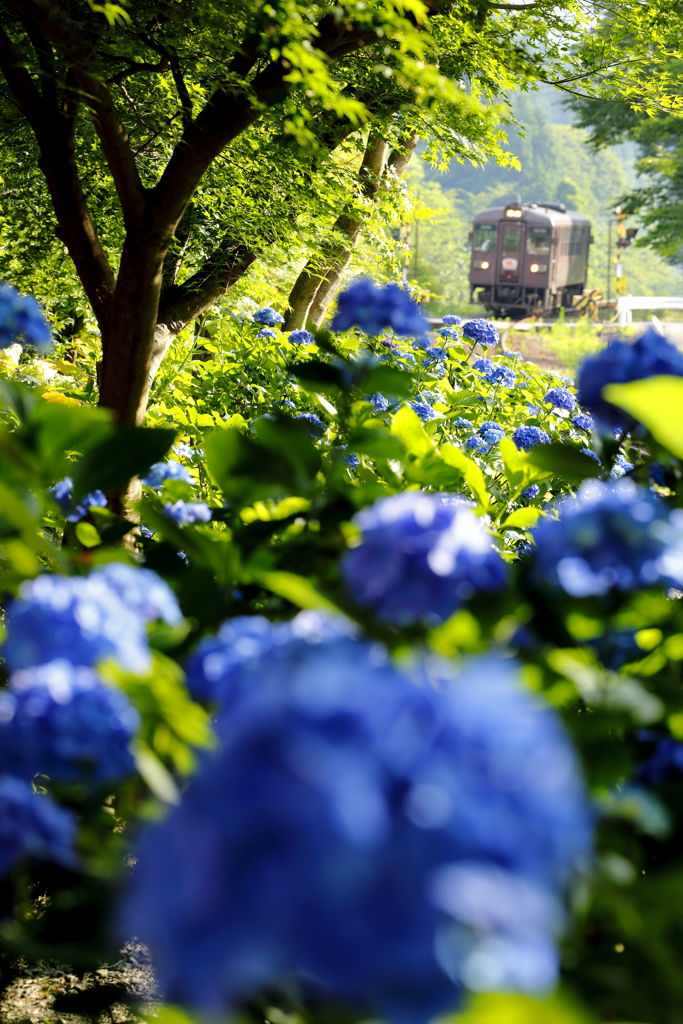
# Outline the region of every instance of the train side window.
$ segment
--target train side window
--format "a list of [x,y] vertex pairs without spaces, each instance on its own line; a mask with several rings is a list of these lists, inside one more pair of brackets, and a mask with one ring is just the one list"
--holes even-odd
[[475,226],[474,233],[473,250],[483,252],[491,252],[495,245],[496,233],[496,226],[488,224],[480,224]]
[[533,255],[547,255],[550,251],[550,229],[542,227],[531,227],[528,232],[527,239],[527,253]]
[[516,253],[519,249],[521,236],[521,232],[519,227],[505,226],[503,234],[503,253]]

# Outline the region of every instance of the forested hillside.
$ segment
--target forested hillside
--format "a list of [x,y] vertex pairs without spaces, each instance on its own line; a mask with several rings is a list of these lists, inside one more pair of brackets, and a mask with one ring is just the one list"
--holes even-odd
[[[416,161],[407,176],[426,208],[442,211],[431,218],[424,209],[417,225],[418,250],[417,281],[442,297],[431,300],[428,308],[436,314],[467,303],[468,234],[474,213],[520,194],[525,201],[557,200],[592,218],[595,242],[591,249],[588,286],[606,289],[608,221],[617,198],[634,182],[635,172],[628,148],[623,146],[596,152],[586,144],[587,133],[564,122],[569,117],[548,92],[517,96],[513,109],[521,127],[509,131],[509,148],[519,160],[520,170],[490,162],[482,168],[453,162],[445,172]],[[628,279],[628,290],[634,294],[680,294],[683,283],[681,270],[666,263],[651,250],[629,248],[624,255],[624,269]],[[409,272],[412,278],[416,272],[414,259]],[[631,218],[629,224],[637,227],[637,218]]]

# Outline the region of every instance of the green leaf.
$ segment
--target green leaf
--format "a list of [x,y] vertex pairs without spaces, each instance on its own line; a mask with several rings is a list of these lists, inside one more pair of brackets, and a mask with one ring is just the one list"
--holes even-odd
[[505,472],[510,488],[510,500],[515,500],[527,486],[536,481],[544,479],[551,475],[549,471],[541,469],[530,462],[528,454],[517,449],[513,441],[508,438],[502,438],[499,444],[499,449]]
[[141,740],[134,740],[133,749],[137,771],[144,780],[153,794],[163,802],[174,805],[180,803],[180,794],[172,775],[155,754]]
[[393,416],[391,426],[391,434],[398,438],[408,452],[418,457],[423,456],[435,449],[433,443],[427,434],[418,415],[408,406],[404,406]]
[[625,384],[611,384],[603,388],[602,395],[606,400],[624,410],[645,426],[655,439],[672,454],[679,458],[683,458],[683,378],[674,376],[655,376]]
[[134,477],[146,471],[154,463],[161,460],[167,453],[175,438],[176,430],[139,427],[127,424],[118,427],[113,434],[94,446],[75,464],[72,475],[74,482],[74,501],[99,488],[105,492],[115,490],[124,486]]
[[517,993],[483,993],[473,997],[466,1011],[450,1018],[451,1024],[588,1024],[592,1018],[582,1008],[560,995],[554,995],[547,999],[535,999],[529,996]]
[[44,466],[48,469],[53,479],[58,479],[68,471],[70,473],[73,464],[68,461],[67,454],[73,451],[84,453],[101,442],[114,431],[111,411],[104,409],[85,406],[76,407],[44,402],[35,409],[31,420],[36,428],[38,453]]
[[373,368],[363,382],[363,388],[370,394],[379,392],[383,394],[399,397],[409,397],[412,393],[412,374],[408,371],[384,365],[380,365]]
[[441,458],[449,465],[461,471],[468,486],[482,508],[487,509],[490,503],[490,497],[486,485],[486,481],[482,470],[472,459],[468,458],[462,450],[451,444],[443,444],[440,449]]
[[339,608],[318,592],[308,579],[288,572],[273,571],[271,572],[257,572],[250,575],[253,580],[299,607],[309,609],[323,608],[330,611],[342,614]]
[[591,458],[583,454],[573,445],[558,443],[536,445],[528,455],[530,462],[541,469],[558,476],[571,483],[578,483],[587,478],[598,477],[603,471],[600,465]]
[[516,510],[501,524],[503,528],[515,528],[525,529],[534,527],[541,513],[541,509],[534,507],[524,507]]
[[95,526],[88,522],[83,521],[76,524],[75,533],[78,540],[84,547],[89,548],[98,546],[101,542],[101,538]]
[[401,459],[405,454],[405,449],[398,437],[391,435],[387,430],[362,428],[348,435],[348,449],[362,455],[366,455],[371,458],[390,459]]

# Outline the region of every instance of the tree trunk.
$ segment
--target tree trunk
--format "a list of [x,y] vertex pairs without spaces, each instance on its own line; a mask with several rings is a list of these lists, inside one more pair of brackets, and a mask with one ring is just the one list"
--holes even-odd
[[[335,234],[345,236],[346,242],[336,239],[328,243],[323,260],[311,261],[304,267],[293,287],[289,297],[290,309],[285,321],[285,328],[290,330],[308,325],[319,327],[323,321],[328,308],[341,283],[369,213],[361,214],[344,211],[338,218],[333,228]],[[363,195],[367,200],[376,201],[383,181],[389,172],[398,177],[406,167],[417,144],[418,136],[414,134],[408,138],[401,149],[392,151],[387,160],[388,144],[372,133],[369,138],[359,175]]]

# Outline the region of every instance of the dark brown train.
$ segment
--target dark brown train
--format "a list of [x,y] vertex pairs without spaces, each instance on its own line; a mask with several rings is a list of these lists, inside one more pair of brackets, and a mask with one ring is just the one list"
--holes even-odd
[[493,315],[520,316],[572,307],[585,288],[589,248],[591,241],[591,224],[587,217],[567,209],[560,203],[518,202],[491,208],[476,215],[470,237],[472,248],[469,280],[471,301],[481,303]]

